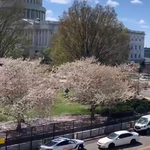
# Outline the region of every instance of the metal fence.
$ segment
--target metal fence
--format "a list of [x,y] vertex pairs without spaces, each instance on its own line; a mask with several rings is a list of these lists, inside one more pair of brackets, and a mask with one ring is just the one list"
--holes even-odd
[[[22,129],[22,132],[18,132],[14,130],[9,131],[0,133],[0,138],[5,138],[5,143],[0,145],[0,147],[5,147],[6,150],[7,150],[7,147],[11,145],[24,143],[29,142],[30,142],[30,150],[32,150],[32,142],[36,140],[42,140],[47,138],[51,138],[54,139],[55,137],[62,136],[68,134],[72,134],[72,138],[74,138],[75,133],[80,132],[84,132],[82,131],[88,130],[92,131],[92,129],[97,128],[99,128],[99,136],[104,134],[108,134],[110,131],[107,130],[107,127],[111,125],[114,125],[114,129],[111,130],[111,132],[115,131],[115,125],[119,124],[121,125],[120,129],[122,129],[122,127],[123,123],[128,122],[129,124],[132,120],[133,121],[135,122],[138,118],[142,116],[143,115],[137,115],[135,116],[118,119],[113,119],[107,118],[103,120],[102,119],[101,120],[99,116],[92,120],[90,118],[86,118],[82,120],[68,121],[67,121],[45,125],[32,127],[30,128],[26,128]],[[101,132],[101,128],[102,128],[104,127],[106,128],[105,131]],[[93,136],[91,133],[90,138],[94,137]]]

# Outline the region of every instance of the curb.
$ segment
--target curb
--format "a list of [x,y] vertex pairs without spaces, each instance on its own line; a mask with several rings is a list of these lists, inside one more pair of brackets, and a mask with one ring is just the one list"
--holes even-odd
[[105,137],[107,135],[101,135],[103,136],[99,136],[91,138],[86,139],[83,141],[87,142],[99,139]]

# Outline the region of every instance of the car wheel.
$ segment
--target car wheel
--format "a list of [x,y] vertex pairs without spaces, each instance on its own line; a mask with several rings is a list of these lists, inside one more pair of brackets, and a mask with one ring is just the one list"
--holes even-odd
[[150,129],[147,129],[146,132],[147,136],[148,135],[150,134]]
[[136,142],[135,138],[134,140],[133,138],[130,143],[131,144],[135,144]]
[[84,147],[82,143],[80,146],[79,144],[78,150],[84,150]]
[[115,147],[115,145],[116,144],[112,143],[110,144],[109,144],[108,148],[111,149]]

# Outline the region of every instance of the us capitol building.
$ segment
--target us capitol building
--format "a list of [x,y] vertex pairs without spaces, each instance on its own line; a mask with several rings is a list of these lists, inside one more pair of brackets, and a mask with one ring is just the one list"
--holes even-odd
[[[32,46],[30,50],[30,55],[31,57],[35,55],[38,52],[42,50],[50,45],[50,40],[53,34],[56,33],[59,22],[55,21],[46,21],[45,19],[46,14],[46,10],[43,6],[43,0],[22,0],[23,3],[25,8],[24,13],[24,19],[22,19],[28,23],[28,25],[25,31],[26,36],[33,40],[32,41]],[[132,61],[138,62],[142,59],[144,59],[144,46],[145,36],[145,32],[140,31],[128,30],[128,33],[130,37],[130,50],[129,60]]]
[[45,20],[46,16],[46,10],[43,6],[43,0],[22,0],[25,9],[24,12],[24,19],[22,19],[28,23],[28,25],[25,32],[27,37],[31,38],[32,40],[32,46],[30,50],[30,56],[34,56],[35,54],[36,53],[42,50],[46,47],[50,45],[50,40],[53,34],[56,33],[59,22],[55,21],[47,21]]

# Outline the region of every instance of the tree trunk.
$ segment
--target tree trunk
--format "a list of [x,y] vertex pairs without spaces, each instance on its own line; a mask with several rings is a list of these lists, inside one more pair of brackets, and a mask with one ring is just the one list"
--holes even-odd
[[90,110],[91,114],[91,119],[94,120],[95,118],[95,111],[96,107],[91,106]]
[[21,122],[19,120],[17,126],[16,131],[21,132],[22,131]]
[[22,132],[22,128],[21,123],[25,123],[25,120],[23,119],[18,119],[17,121],[17,125],[16,129],[18,132]]

